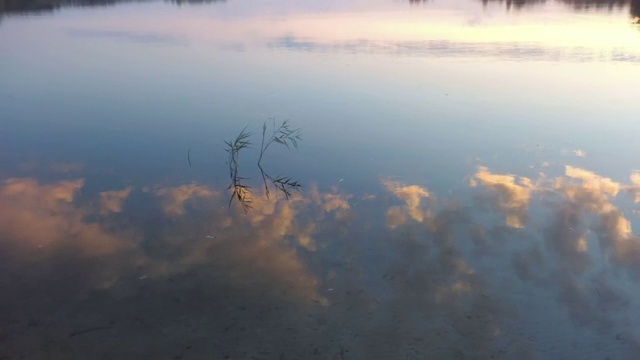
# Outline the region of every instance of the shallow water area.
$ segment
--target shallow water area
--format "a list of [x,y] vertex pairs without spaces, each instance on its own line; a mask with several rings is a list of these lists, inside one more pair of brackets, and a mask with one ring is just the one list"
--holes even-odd
[[403,1],[399,0],[297,1],[34,1],[0,0],[0,359],[637,359],[640,353],[640,181],[638,108],[640,69],[640,3],[636,1]]

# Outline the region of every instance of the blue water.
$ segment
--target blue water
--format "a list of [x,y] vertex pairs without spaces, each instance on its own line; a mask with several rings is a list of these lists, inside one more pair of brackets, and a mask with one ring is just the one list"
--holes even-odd
[[[0,2],[0,292],[0,359],[55,359],[636,359],[640,351],[639,295],[640,239],[637,234],[640,197],[639,128],[637,107],[640,52],[639,6],[633,2],[360,1],[274,1],[255,4],[232,0],[216,2],[116,2],[107,4]],[[263,155],[264,181],[257,163],[265,124],[265,142],[284,120],[302,134],[296,149],[274,142]],[[236,184],[247,186],[246,198],[235,198],[227,145],[246,128],[251,145],[239,151]],[[277,189],[277,178],[302,185]]]

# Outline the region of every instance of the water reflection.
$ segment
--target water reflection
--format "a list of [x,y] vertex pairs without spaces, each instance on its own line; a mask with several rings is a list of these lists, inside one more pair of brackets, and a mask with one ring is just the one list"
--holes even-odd
[[640,0],[630,0],[630,12],[633,19],[634,17],[635,24],[640,23],[638,20],[640,17]]
[[[20,14],[50,12],[65,7],[88,7],[111,6],[122,3],[145,2],[150,0],[0,0],[0,14],[5,13],[15,13]],[[224,2],[227,0],[170,0],[170,2],[178,5],[189,4],[208,4]]]
[[[149,0],[0,0],[0,13],[29,13],[48,12],[66,7],[112,6],[120,3],[143,2]],[[636,17],[637,0],[554,0],[568,5],[573,9],[577,11],[590,10],[588,9],[606,10],[619,9],[628,6],[631,8],[631,14]],[[554,1],[540,0],[481,0],[485,6],[492,3],[499,3],[504,4],[507,9],[515,8],[520,9],[530,6],[545,4]],[[208,4],[223,3],[227,0],[167,0],[178,5],[189,4]],[[411,4],[424,3],[428,1],[420,0],[409,0]]]
[[[277,144],[285,146],[289,150],[298,148],[298,143],[301,139],[301,128],[292,128],[288,120],[284,120],[277,127],[275,117],[263,123],[258,159],[256,165],[260,172],[263,182],[265,196],[269,197],[271,193],[270,186],[274,189],[276,200],[280,192],[288,200],[295,191],[300,192],[302,184],[288,176],[279,175],[274,177],[268,174],[263,166],[266,153],[271,146]],[[225,150],[228,154],[229,177],[231,182],[228,188],[231,192],[229,207],[236,200],[246,211],[252,208],[252,189],[246,182],[246,178],[240,175],[240,153],[245,153],[247,149],[252,148],[252,133],[245,128],[232,140],[225,140]],[[192,162],[188,159],[190,167]]]
[[[620,9],[634,0],[557,0],[558,2],[566,4],[577,11],[581,11],[593,9],[600,9],[605,10]],[[513,8],[518,9],[528,6],[534,6],[544,4],[548,2],[547,0],[482,0],[483,4],[487,5],[494,2],[504,3],[507,9]]]
[[109,30],[87,29],[68,29],[66,32],[68,36],[72,38],[97,40],[102,39],[109,39],[121,42],[128,42],[140,44],[180,45],[186,45],[187,43],[186,39],[175,35],[152,32],[129,31],[121,30]]
[[[555,25],[535,16],[516,19],[512,14],[471,20],[466,12],[431,11],[437,2],[424,7],[389,2],[399,12],[354,12],[329,2],[323,10],[296,9],[276,16],[236,1],[209,12],[163,4],[135,6],[142,13],[151,7],[155,16],[105,10],[85,19],[85,11],[68,11],[49,21],[13,18],[3,37],[20,46],[2,56],[7,81],[2,95],[5,137],[0,162],[0,358],[253,358],[298,359],[597,358],[634,359],[640,350],[640,291],[640,239],[637,235],[640,171],[627,172],[638,149],[630,135],[636,133],[631,79],[639,57],[636,32],[630,31],[625,14],[596,14],[568,17]],[[229,205],[228,173],[221,157],[221,138],[232,138],[245,120],[275,113],[305,121],[304,161],[282,152],[283,162],[264,163],[269,174],[287,173],[290,162],[306,187],[284,199],[266,195],[262,180],[277,179],[260,173],[251,159],[252,210]],[[494,62],[490,59],[600,61],[596,64]],[[59,159],[79,158],[84,164],[50,164]],[[441,58],[466,55],[472,62]],[[417,55],[425,58],[367,55]],[[466,5],[482,11],[480,1]]]
[[[554,0],[567,6],[571,9],[578,12],[582,12],[594,10],[597,11],[620,11],[629,6],[629,13],[633,23],[637,23],[640,12],[638,11],[639,5],[638,0]],[[528,7],[533,7],[553,2],[552,1],[542,0],[481,0],[484,5],[486,6],[493,3],[505,4],[506,9],[508,10],[512,8],[519,10],[524,10]]]
[[499,41],[495,42],[471,42],[444,40],[408,41],[391,41],[363,40],[324,42],[290,36],[285,36],[271,41],[268,46],[272,48],[303,52],[331,53],[404,55],[430,57],[466,57],[499,59],[503,60],[540,61],[591,62],[609,62],[636,63],[640,62],[640,51],[636,48],[595,48],[587,46],[553,46],[553,44],[512,42]]
[[603,9],[609,10],[620,9],[623,7],[628,5],[632,0],[562,0],[562,2],[571,6],[575,9],[578,10]]
[[[469,178],[474,199],[434,194],[424,186],[383,179],[379,194],[348,194],[336,189],[324,191],[315,187],[284,202],[256,195],[251,212],[226,207],[227,192],[199,183],[118,188],[91,194],[83,192],[87,181],[81,178],[43,184],[35,178],[7,178],[0,188],[0,230],[3,324],[3,356],[45,357],[50,356],[85,357],[97,352],[110,356],[167,354],[216,357],[337,358],[540,358],[552,353],[562,357],[595,357],[630,358],[640,350],[636,280],[640,279],[640,238],[634,235],[622,195],[637,204],[640,191],[640,172],[634,172],[626,184],[584,169],[567,165],[560,177],[540,174],[538,179],[494,172],[482,166]],[[137,346],[147,341],[157,344],[151,350]],[[556,318],[568,317],[572,322],[557,324]]]
[[0,13],[31,13],[48,12],[56,10],[62,7],[76,7],[109,6],[114,5],[118,3],[135,1],[133,0],[32,0],[0,0]]
[[171,2],[177,4],[177,5],[190,4],[208,4],[215,3],[226,2],[226,0],[171,0]]
[[544,4],[548,1],[545,0],[481,0],[485,6],[491,3],[497,3],[504,4],[507,10],[514,8],[519,10],[527,6],[532,6]]

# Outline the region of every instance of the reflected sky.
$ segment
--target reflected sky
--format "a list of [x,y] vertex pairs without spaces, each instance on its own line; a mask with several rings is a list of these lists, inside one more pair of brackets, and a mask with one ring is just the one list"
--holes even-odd
[[[335,359],[635,359],[640,351],[640,237],[640,175],[636,83],[640,76],[640,30],[635,23],[638,2],[515,1],[281,1],[253,4],[240,1],[28,2],[0,1],[0,52],[0,294],[0,358],[96,358]],[[272,118],[302,129],[298,150],[274,145],[261,161],[270,176],[290,176],[303,185],[288,201],[274,191],[266,195],[258,162],[264,121]],[[239,153],[239,173],[250,190],[251,210],[232,202],[226,141],[233,139],[245,128],[252,145]]]

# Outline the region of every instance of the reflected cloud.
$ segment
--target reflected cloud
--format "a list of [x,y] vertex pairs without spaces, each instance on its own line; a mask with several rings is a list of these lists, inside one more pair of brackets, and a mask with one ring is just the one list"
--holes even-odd
[[586,157],[586,152],[582,150],[581,150],[577,149],[579,150],[574,150],[573,153],[578,157]]
[[565,170],[565,175],[571,178],[578,179],[583,181],[582,186],[585,189],[596,193],[600,193],[612,196],[616,196],[621,186],[620,184],[608,178],[596,174],[596,173],[583,169],[566,165]]
[[205,198],[211,198],[219,195],[220,194],[204,186],[197,184],[189,184],[176,187],[168,187],[156,189],[154,191],[158,196],[162,198],[162,207],[166,216],[172,217],[184,215],[186,212],[186,205],[196,203],[203,200]]
[[405,202],[405,208],[395,207],[390,208],[387,213],[387,225],[392,228],[394,228],[405,223],[408,217],[416,221],[421,222],[425,219],[425,212],[422,208],[422,199],[427,198],[430,196],[429,192],[423,187],[416,185],[404,185],[398,182],[384,179],[383,184],[386,189]]
[[588,252],[587,231],[583,230],[583,210],[579,205],[568,203],[562,205],[555,211],[549,224],[544,231],[545,245],[552,253],[560,258],[560,261],[566,269],[579,273],[587,271],[591,266],[592,262]]
[[[509,306],[496,298],[485,274],[473,267],[464,253],[466,216],[459,209],[446,207],[434,211],[434,215],[429,218],[429,226],[417,229],[409,224],[390,230],[391,240],[387,243],[393,250],[379,249],[392,254],[397,253],[398,260],[389,266],[391,276],[384,277],[393,290],[391,301],[382,308],[382,313],[389,317],[380,321],[386,328],[385,334],[391,339],[370,335],[371,343],[366,344],[370,349],[369,358],[379,354],[403,354],[403,349],[410,346],[423,358],[489,358],[497,356],[501,351],[495,341],[505,335],[503,326],[513,313]],[[423,340],[416,344],[409,345],[411,337],[406,334],[419,334]],[[432,347],[434,343],[444,344],[440,349]],[[410,234],[421,229],[427,233]]]
[[[629,294],[619,289],[615,280],[606,271],[624,269],[634,277],[638,275],[639,242],[632,234],[631,225],[618,208],[612,204],[613,198],[626,186],[611,179],[581,168],[566,166],[564,175],[548,181],[543,177],[535,183],[531,179],[509,174],[497,174],[481,166],[471,181],[471,186],[484,188],[493,196],[495,209],[506,215],[508,225],[522,229],[526,233],[521,242],[515,239],[502,244],[503,250],[511,253],[509,264],[520,281],[552,291],[559,305],[563,307],[575,326],[590,329],[598,333],[621,327],[618,316],[629,311]],[[388,229],[399,230],[397,241],[406,245],[398,264],[394,265],[394,280],[400,277],[400,283],[407,283],[406,294],[401,286],[393,289],[400,299],[397,311],[406,310],[415,315],[421,310],[405,300],[416,296],[429,309],[446,313],[453,329],[467,338],[475,336],[471,319],[479,318],[496,320],[483,328],[484,337],[475,338],[474,344],[464,343],[464,357],[474,355],[470,348],[484,349],[474,354],[490,358],[493,339],[505,337],[505,325],[510,317],[527,317],[524,313],[513,312],[512,304],[494,300],[503,292],[490,285],[490,270],[463,254],[465,240],[477,247],[479,241],[488,246],[485,238],[495,230],[485,230],[486,226],[494,226],[475,218],[476,213],[466,214],[460,210],[432,209],[435,214],[429,217],[429,235],[414,235],[415,228],[405,226],[410,215],[397,206],[392,206],[387,212]],[[537,214],[542,210],[530,201],[534,192],[546,197],[544,204],[552,209],[549,217],[530,216],[533,207]],[[595,264],[602,266],[598,253],[605,253],[611,247],[611,269],[594,268]],[[535,351],[531,348],[514,347],[508,351],[535,357]],[[474,313],[462,305],[477,301],[482,304],[480,313]],[[421,292],[417,280],[429,279],[429,291]],[[438,264],[431,268],[420,270],[418,257],[428,264]],[[486,250],[482,253],[498,262],[501,256]],[[600,238],[601,250],[593,240],[595,234]],[[598,220],[594,225],[589,214],[598,214]],[[502,341],[518,342],[517,338]],[[468,315],[455,317],[455,313]],[[543,242],[537,243],[538,235]]]
[[188,43],[186,39],[175,35],[152,32],[129,31],[123,30],[88,29],[69,29],[65,31],[67,35],[73,38],[94,39],[104,39],[109,40],[124,41],[133,43],[148,44],[177,45],[184,45]]
[[556,181],[556,190],[563,194],[569,202],[578,206],[581,211],[598,215],[599,221],[596,230],[601,244],[604,250],[612,249],[611,259],[617,264],[626,269],[634,276],[640,276],[640,238],[632,235],[631,222],[626,218],[621,210],[611,202],[621,189],[627,187],[611,179],[583,169],[567,166],[565,173],[569,178],[582,180],[578,184],[560,179]]
[[[117,314],[127,310],[149,323],[155,316],[172,325],[164,328],[174,337],[181,327],[171,319],[188,316],[189,326],[227,342],[237,342],[253,354],[265,350],[254,342],[268,332],[284,340],[270,339],[269,351],[280,355],[292,346],[305,358],[309,347],[332,358],[348,343],[351,357],[373,358],[378,355],[413,354],[422,358],[478,358],[532,356],[549,345],[529,340],[537,330],[526,323],[539,320],[538,305],[553,313],[561,309],[572,321],[565,330],[620,331],[620,316],[634,313],[635,302],[624,287],[626,279],[616,276],[618,268],[633,276],[640,275],[640,244],[622,210],[612,202],[617,194],[630,187],[588,170],[567,166],[563,175],[542,182],[478,167],[471,184],[489,195],[496,210],[506,215],[507,225],[476,212],[477,208],[459,199],[444,200],[420,185],[383,180],[383,194],[368,198],[365,206],[355,200],[363,197],[334,190],[324,192],[315,187],[284,202],[256,194],[251,213],[228,207],[226,195],[213,187],[197,183],[172,186],[129,187],[93,194],[83,193],[85,179],[43,184],[33,179],[9,179],[0,184],[0,245],[2,251],[2,284],[18,284],[21,294],[40,287],[43,282],[53,289],[56,301],[30,298],[25,306],[13,295],[0,301],[6,308],[26,307],[32,315],[39,304],[71,304],[79,310],[100,298],[97,308],[118,307]],[[120,318],[116,324],[118,333],[148,334],[147,328],[122,326],[133,320]],[[69,315],[74,327],[87,328],[85,309]],[[289,328],[315,341],[313,346],[285,336]],[[76,273],[71,286],[61,277],[59,267]],[[161,211],[138,211],[140,200]],[[531,203],[534,192],[545,198],[541,204]],[[7,343],[16,345],[20,335],[11,335]],[[609,344],[616,339],[599,338],[599,344]],[[474,247],[486,248],[478,258]],[[81,307],[75,297],[89,299]],[[622,354],[631,348],[622,348],[613,354]],[[264,329],[255,334],[245,329]],[[44,275],[40,268],[54,269]],[[391,198],[402,205],[386,203]]]
[[133,189],[131,186],[125,189],[118,191],[109,191],[100,193],[100,198],[101,214],[106,215],[112,213],[117,213],[122,212],[124,204]]
[[[277,298],[293,298],[301,301],[325,304],[327,300],[318,292],[319,282],[298,254],[299,249],[315,250],[315,245],[312,236],[315,231],[315,224],[311,221],[305,223],[296,219],[299,212],[308,206],[309,202],[298,195],[294,196],[288,201],[279,201],[273,197],[255,196],[252,211],[245,213],[238,208],[230,215],[224,197],[214,190],[201,185],[191,184],[181,186],[158,189],[154,193],[161,197],[165,214],[174,218],[178,223],[178,228],[185,227],[185,233],[177,232],[175,241],[170,240],[175,251],[183,255],[179,258],[172,261],[177,267],[169,265],[161,267],[163,274],[202,266],[227,269],[227,281],[240,286],[266,286],[271,287],[270,293]],[[211,209],[212,220],[211,224],[192,223],[186,204],[202,204],[205,209]],[[190,235],[199,230],[201,235],[194,237]],[[297,243],[290,243],[289,238],[297,239]],[[208,230],[201,229],[204,225]]]
[[54,246],[67,246],[84,254],[94,256],[112,254],[130,245],[126,240],[108,232],[99,223],[89,223],[84,220],[89,211],[79,207],[74,204],[77,192],[84,186],[84,180],[65,181],[49,185],[41,185],[35,179],[24,178],[6,180],[0,189],[0,231],[4,234],[2,238],[21,248],[25,247],[32,248]]
[[634,170],[631,175],[630,178],[631,183],[626,189],[632,197],[634,202],[636,203],[640,203],[640,171],[636,170]]
[[311,187],[310,196],[311,201],[321,208],[323,211],[319,218],[324,218],[325,213],[333,213],[335,220],[342,221],[348,221],[351,217],[351,206],[349,201],[354,196],[342,193],[341,193],[335,188],[326,193],[321,193],[316,185]]
[[[395,56],[442,57],[475,57],[522,61],[611,62],[640,63],[640,52],[635,45],[637,39],[625,28],[612,26],[608,18],[604,16],[588,21],[578,18],[571,19],[569,24],[561,27],[556,24],[523,22],[517,26],[503,23],[501,18],[494,23],[484,16],[465,19],[463,24],[451,13],[439,12],[437,16],[424,18],[422,13],[405,12],[402,16],[381,16],[374,11],[378,5],[359,14],[344,10],[343,5],[335,3],[322,12],[291,5],[287,17],[274,21],[263,18],[264,14],[243,8],[230,19],[212,22],[210,18],[174,19],[160,18],[135,24],[129,29],[66,29],[68,37],[124,41],[138,44],[185,45],[193,41],[214,42],[220,48],[233,51],[244,51],[257,45],[282,50],[308,52],[360,54],[379,54]],[[167,21],[172,21],[184,36],[163,32]],[[64,1],[53,4],[55,8],[77,5],[79,3]],[[18,1],[27,8],[36,4]],[[629,5],[633,14],[635,0]],[[180,4],[201,2],[175,1]],[[571,26],[574,31],[566,32],[567,26]]]
[[628,270],[630,274],[636,279],[640,279],[640,237],[632,235],[631,223],[623,214],[619,209],[614,209],[600,216],[600,223],[597,229],[601,241],[607,247],[611,247],[613,251],[612,258],[617,264]]
[[559,46],[538,44],[534,42],[468,42],[456,40],[386,40],[364,39],[337,41],[325,41],[288,35],[268,40],[268,48],[307,52],[367,54],[380,54],[400,56],[478,57],[484,57],[513,60],[530,61],[546,61],[593,62],[606,61],[630,63],[640,63],[640,52],[634,47],[621,47],[608,49],[577,46]]
[[[640,275],[640,237],[633,235],[631,223],[613,202],[621,190],[626,189],[633,195],[635,173],[631,175],[632,185],[625,185],[589,170],[567,165],[563,176],[543,182],[541,178],[535,185],[528,179],[518,182],[518,176],[505,174],[494,174],[486,168],[481,168],[472,180],[471,186],[482,185],[495,195],[495,209],[517,220],[511,224],[523,228],[533,240],[541,236],[544,246],[544,250],[536,243],[524,244],[512,250],[510,264],[518,278],[522,281],[551,289],[559,303],[565,307],[569,317],[576,326],[589,328],[597,332],[608,331],[619,325],[616,321],[617,316],[628,308],[628,296],[617,287],[617,281],[605,272],[622,270],[636,280]],[[544,198],[545,209],[538,209],[530,200],[533,191],[540,193]],[[536,214],[542,211],[549,216],[537,217],[532,225],[529,213],[535,208]]]
[[528,210],[532,192],[535,190],[535,186],[529,178],[512,175],[495,174],[490,172],[488,168],[480,166],[476,173],[471,181],[471,186],[474,187],[479,183],[496,195],[496,199],[497,209],[505,215],[507,225],[517,228],[523,228],[527,223],[529,217]]
[[42,184],[31,178],[15,178],[4,181],[0,187],[0,242],[2,270],[0,283],[11,284],[15,294],[35,291],[48,297],[46,301],[37,296],[30,299],[18,299],[14,296],[6,296],[1,305],[7,309],[7,302],[19,301],[20,307],[25,309],[35,307],[32,311],[40,311],[41,307],[48,305],[56,309],[70,302],[69,298],[82,298],[92,291],[104,291],[116,287],[124,276],[129,276],[146,263],[145,257],[136,249],[142,238],[135,229],[108,218],[97,217],[94,207],[80,205],[79,194],[85,183],[83,179],[47,184]]
[[404,224],[408,221],[407,213],[399,206],[395,206],[390,208],[387,212],[387,227],[392,229]]
[[[98,208],[76,205],[77,195],[84,184],[84,180],[65,181],[43,186],[33,179],[8,179],[0,189],[0,231],[3,248],[23,248],[26,253],[42,248],[53,256],[59,252],[73,249],[69,256],[74,262],[90,257],[112,262],[109,284],[113,284],[135,268],[141,266],[147,277],[166,277],[201,267],[226,268],[230,271],[226,280],[238,286],[249,287],[256,282],[262,285],[270,284],[279,297],[326,303],[326,299],[317,292],[318,281],[298,255],[298,249],[314,250],[312,235],[316,230],[314,221],[300,222],[295,220],[298,210],[310,203],[299,198],[279,204],[275,200],[261,199],[255,203],[255,210],[250,217],[239,214],[232,216],[226,213],[227,208],[220,193],[203,185],[196,184],[150,189],[145,189],[146,193],[158,198],[164,215],[173,220],[166,226],[156,226],[152,243],[141,242],[140,235],[152,230],[113,222],[108,218],[103,220],[95,215],[105,216],[126,211],[124,204],[133,192],[132,188],[99,193]],[[212,212],[212,223],[193,223],[189,215],[195,212]],[[298,238],[298,244],[290,244],[288,237]],[[16,262],[29,260],[16,258]],[[124,258],[116,261],[114,256]]]
[[[545,193],[553,212],[549,222],[543,224],[543,234],[546,249],[559,259],[565,269],[579,273],[589,270],[593,263],[594,252],[590,248],[590,228],[594,229],[603,251],[611,250],[611,260],[634,276],[640,275],[640,238],[633,235],[631,223],[613,201],[620,191],[626,189],[636,200],[636,171],[631,176],[631,185],[625,185],[585,169],[567,165],[563,176],[551,180],[546,184],[540,183],[535,185],[530,179],[508,174],[496,174],[481,166],[471,181],[471,186],[475,187],[481,184],[494,195],[493,199],[496,210],[505,215],[507,225],[517,228],[527,228],[531,197],[533,192]],[[530,267],[521,256],[516,254],[512,260],[512,264],[521,278],[527,279],[531,277]],[[597,224],[590,224],[588,218],[591,213],[599,218]]]

